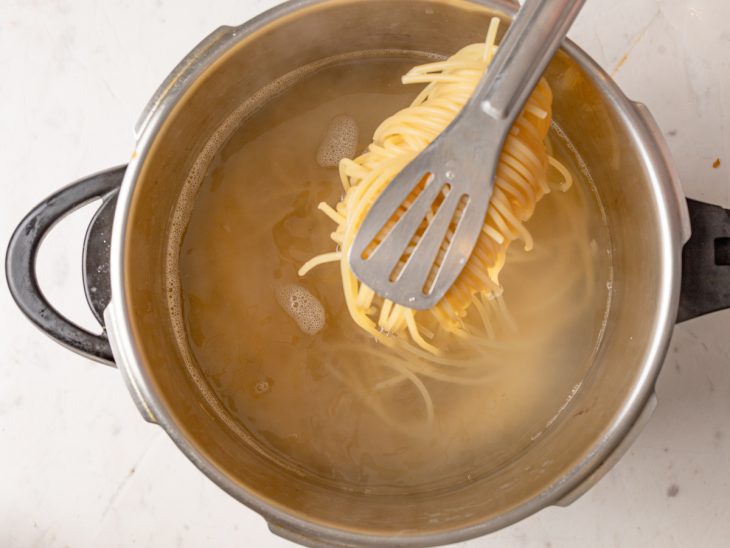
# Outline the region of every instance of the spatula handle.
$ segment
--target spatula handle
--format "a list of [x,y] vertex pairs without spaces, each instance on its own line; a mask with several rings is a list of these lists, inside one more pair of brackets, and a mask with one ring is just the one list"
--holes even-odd
[[580,10],[585,0],[525,0],[502,41],[485,77],[476,90],[472,100],[473,105],[495,119],[513,121],[520,112]]

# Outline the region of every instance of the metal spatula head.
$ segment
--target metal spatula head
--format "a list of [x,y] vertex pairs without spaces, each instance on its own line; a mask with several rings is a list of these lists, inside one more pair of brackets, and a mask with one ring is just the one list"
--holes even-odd
[[412,309],[422,310],[434,307],[454,283],[466,264],[481,234],[494,185],[494,178],[502,147],[512,125],[585,0],[526,0],[502,42],[487,72],[460,114],[436,139],[394,178],[377,199],[366,216],[349,251],[350,267],[359,280],[383,297]]
[[454,282],[470,255],[481,232],[493,186],[492,181],[499,157],[500,143],[484,143],[486,137],[493,134],[480,128],[473,137],[478,140],[465,146],[462,137],[461,132],[442,136],[413,160],[386,188],[375,203],[358,231],[350,251],[350,265],[356,276],[381,296],[414,309],[428,309],[436,304]]

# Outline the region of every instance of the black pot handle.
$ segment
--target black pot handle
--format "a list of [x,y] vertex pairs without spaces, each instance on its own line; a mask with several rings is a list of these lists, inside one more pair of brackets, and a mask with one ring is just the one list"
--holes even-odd
[[[63,316],[48,302],[39,287],[36,274],[36,258],[41,242],[50,229],[65,216],[97,198],[103,198],[103,204],[87,232],[84,254],[86,293],[96,317],[101,321],[100,308],[105,299],[108,304],[108,262],[100,261],[94,255],[95,248],[90,247],[90,242],[99,240],[98,232],[91,229],[100,222],[100,217],[109,222],[110,203],[115,200],[127,166],[119,166],[79,180],[49,197],[33,209],[18,225],[9,243],[6,259],[6,275],[10,291],[17,304],[26,316],[44,332],[63,345],[87,357],[108,365],[115,366],[110,345],[105,333],[99,335],[88,332]],[[105,283],[89,277],[89,269],[95,269]],[[104,249],[108,260],[108,245],[109,235],[107,230]],[[94,304],[90,294],[94,294]]]
[[677,321],[681,322],[705,314],[730,307],[730,211],[719,206],[689,199],[688,203],[692,232],[691,237],[683,249],[682,269],[683,269],[680,301]]

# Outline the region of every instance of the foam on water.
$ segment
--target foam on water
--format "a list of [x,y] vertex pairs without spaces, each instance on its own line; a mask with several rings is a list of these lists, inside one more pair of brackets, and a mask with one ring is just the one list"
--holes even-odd
[[324,327],[326,318],[325,311],[320,301],[303,286],[296,284],[287,284],[276,289],[276,298],[278,303],[290,317],[294,320],[301,331],[308,335],[315,335]]
[[354,158],[357,151],[357,147],[359,134],[359,128],[356,121],[353,117],[346,115],[339,115],[331,120],[324,138],[317,152],[317,163],[323,167],[336,167],[342,159],[346,158],[350,159]]

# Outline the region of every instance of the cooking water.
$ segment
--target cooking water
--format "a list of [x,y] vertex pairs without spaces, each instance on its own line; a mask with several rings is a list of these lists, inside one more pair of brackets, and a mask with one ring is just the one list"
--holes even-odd
[[408,104],[420,90],[400,84],[400,76],[424,58],[399,56],[338,63],[307,75],[267,100],[245,118],[213,158],[199,183],[179,252],[179,300],[187,354],[209,384],[216,409],[263,451],[286,466],[353,490],[379,492],[428,489],[493,473],[541,435],[578,387],[591,364],[609,302],[610,262],[608,234],[590,176],[561,131],[550,131],[551,152],[573,172],[576,182],[567,193],[553,192],[540,202],[527,227],[535,238],[535,249],[528,253],[515,241],[501,276],[510,317],[495,327],[493,338],[477,365],[479,374],[462,383],[422,379],[433,400],[434,418],[429,423],[420,391],[377,362],[389,349],[375,343],[352,322],[345,305],[338,264],[321,265],[305,278],[298,278],[297,269],[314,255],[332,250],[333,223],[316,209],[318,202],[336,203],[342,192],[336,165],[338,159],[366,148],[378,123]]

